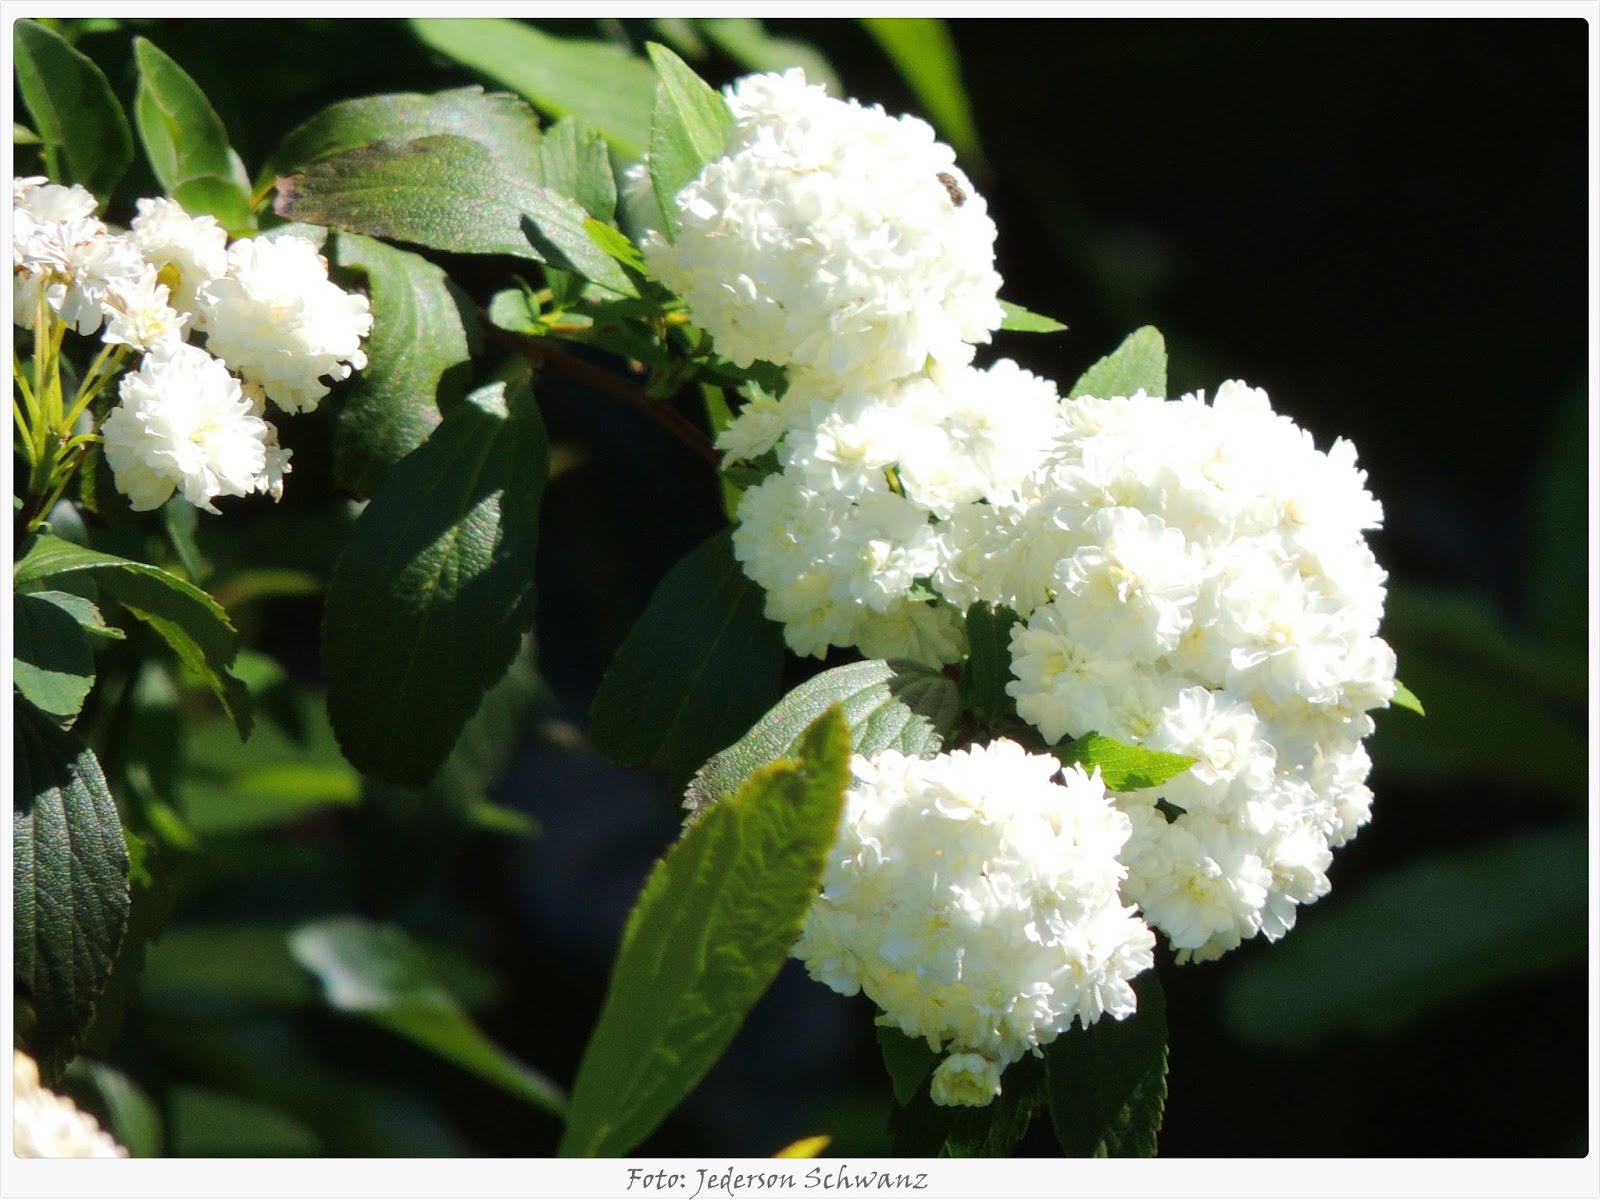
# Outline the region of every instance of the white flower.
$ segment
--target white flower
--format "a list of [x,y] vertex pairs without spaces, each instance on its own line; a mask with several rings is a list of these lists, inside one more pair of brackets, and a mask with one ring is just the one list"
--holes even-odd
[[147,265],[139,277],[123,277],[111,280],[102,303],[107,320],[102,340],[109,344],[125,344],[145,351],[164,341],[183,339],[187,319],[168,304],[168,288],[157,282],[157,269]]
[[105,454],[118,490],[128,496],[135,511],[159,508],[177,489],[190,504],[217,513],[213,500],[220,496],[243,496],[256,491],[281,490],[281,473],[287,469],[287,456],[280,451],[269,462],[269,446],[276,450],[276,434],[271,425],[252,411],[252,404],[222,363],[199,348],[171,341],[157,345],[144,357],[137,372],[122,376],[119,404],[101,425]]
[[147,267],[134,245],[115,235],[94,216],[95,198],[80,187],[37,183],[14,189],[13,230],[14,294],[14,323],[30,330],[36,324],[40,295],[62,321],[81,335],[93,334],[101,327],[108,288],[118,280],[137,280]]
[[13,1105],[13,1146],[16,1157],[34,1159],[75,1158],[127,1158],[127,1151],[105,1132],[91,1115],[82,1111],[69,1099],[42,1086],[36,1062],[21,1050],[14,1050]]
[[931,1098],[935,1104],[946,1106],[984,1107],[998,1097],[1001,1091],[1001,1065],[978,1054],[958,1053],[946,1057],[933,1072],[930,1082]]
[[889,751],[870,761],[859,757],[822,888],[794,953],[817,979],[848,995],[862,989],[883,1009],[883,1021],[954,1056],[937,1077],[941,1103],[983,1104],[996,1094],[994,1074],[1078,1022],[1088,1025],[1107,1012],[1121,1020],[1136,1008],[1130,979],[1151,965],[1151,931],[1117,895],[1125,871],[1117,859],[1131,825],[1107,798],[1100,779],[1002,740],[920,761]]
[[287,235],[275,240],[260,238],[242,239],[229,247],[227,273],[200,285],[197,295],[198,310],[207,333],[207,348],[247,381],[261,385],[271,402],[288,412],[311,411],[330,389],[323,379],[341,380],[367,364],[359,342],[371,331],[372,319],[368,299],[357,293],[346,293],[328,279],[327,264],[310,241]]
[[830,98],[795,69],[781,75],[750,75],[726,92],[734,122],[725,151],[675,197],[676,242],[653,230],[642,239],[642,252],[658,279],[686,298],[695,320],[713,335],[718,351],[744,367],[759,359],[870,383],[883,383],[922,371],[929,359],[963,363],[1002,321],[992,249],[996,231],[982,199],[925,122]]
[[197,289],[226,272],[229,264],[226,232],[212,216],[190,217],[177,202],[162,198],[147,198],[137,201],[137,215],[130,226],[130,236],[145,258],[161,272],[161,281],[169,287],[173,308],[198,319]]

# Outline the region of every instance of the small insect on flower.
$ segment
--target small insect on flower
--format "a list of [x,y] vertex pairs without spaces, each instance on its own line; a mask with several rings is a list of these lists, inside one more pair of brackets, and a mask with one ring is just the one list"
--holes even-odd
[[953,205],[959,208],[965,203],[967,196],[955,178],[947,172],[938,172],[936,178],[944,187]]

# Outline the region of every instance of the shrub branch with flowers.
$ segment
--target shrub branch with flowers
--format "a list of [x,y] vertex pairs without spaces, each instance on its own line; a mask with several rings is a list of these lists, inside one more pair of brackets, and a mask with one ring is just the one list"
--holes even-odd
[[[357,963],[417,963],[399,932],[345,917],[297,929],[289,948],[338,1008],[366,1013],[565,1120],[562,1154],[623,1154],[640,1144],[710,1068],[789,955],[823,985],[875,1004],[901,1150],[1005,1154],[1046,1111],[1067,1153],[1153,1154],[1165,1096],[1166,1034],[1154,958],[1212,959],[1259,935],[1277,941],[1327,889],[1330,856],[1369,820],[1370,712],[1411,698],[1379,633],[1387,578],[1364,540],[1383,517],[1346,440],[1324,448],[1244,381],[1169,399],[1162,336],[1144,327],[1065,388],[1006,357],[977,362],[996,332],[1063,328],[1004,301],[985,199],[926,122],[831,96],[798,70],[746,76],[719,95],[668,49],[649,46],[649,107],[600,130],[571,115],[544,127],[521,99],[474,89],[345,100],[292,131],[252,181],[196,83],[149,42],[137,40],[136,130],[163,196],[141,198],[122,225],[104,207],[132,152],[128,122],[91,63],[41,24],[18,23],[19,80],[49,172],[13,183],[16,665],[15,901],[20,1045],[50,1084],[128,988],[158,924],[132,899],[182,839],[182,819],[140,770],[103,770],[81,716],[96,682],[92,644],[125,636],[118,612],[144,622],[247,737],[263,692],[225,609],[183,570],[109,553],[75,519],[196,508],[223,522],[232,501],[296,484],[275,422],[331,404],[335,478],[362,502],[328,584],[322,634],[328,720],[345,760],[376,785],[421,790],[461,777],[472,730],[516,677],[534,617],[534,557],[550,451],[535,395],[538,374],[565,371],[639,408],[694,446],[721,475],[730,524],[671,571],[613,661],[592,707],[592,742],[619,764],[659,766],[685,795],[686,823],[638,897],[572,1093],[488,1045],[451,1004],[428,991],[452,1037],[402,1021]],[[475,298],[446,271],[464,255],[519,259],[543,286],[508,278]],[[772,702],[787,648],[798,657],[859,653]],[[436,23],[442,50],[470,22]],[[57,80],[79,89],[62,120]],[[695,395],[705,422],[673,403]]]

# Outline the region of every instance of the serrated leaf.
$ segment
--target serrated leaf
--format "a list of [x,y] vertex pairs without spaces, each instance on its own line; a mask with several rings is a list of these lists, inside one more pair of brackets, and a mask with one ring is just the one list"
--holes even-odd
[[628,158],[639,158],[647,145],[655,78],[647,64],[611,42],[558,38],[519,21],[495,18],[441,19],[412,19],[411,28],[426,46],[515,91],[552,116],[579,115],[599,131],[614,148]]
[[891,749],[911,757],[930,757],[942,751],[944,739],[959,724],[960,710],[956,684],[932,669],[913,662],[870,660],[830,669],[792,690],[735,744],[711,757],[697,772],[686,793],[685,806],[693,816],[735,791],[753,771],[777,758],[791,754],[804,730],[832,705],[840,705],[857,753],[869,756]]
[[1222,1014],[1227,1030],[1249,1046],[1300,1053],[1345,1033],[1392,1038],[1436,1014],[1500,989],[1581,968],[1588,947],[1590,831],[1580,825],[1500,837],[1468,848],[1425,852],[1348,891],[1340,890],[1302,915],[1295,930],[1269,953],[1252,957],[1223,979]]
[[675,240],[677,229],[675,196],[683,187],[697,177],[707,163],[723,155],[733,118],[724,100],[672,51],[656,43],[648,43],[646,49],[658,75],[651,120],[649,167],[653,189],[664,222],[663,230],[669,241]]
[[1015,703],[1006,690],[1007,682],[1012,679],[1010,645],[1011,631],[1019,619],[1017,613],[1005,606],[993,607],[981,602],[970,607],[964,619],[970,653],[962,669],[960,692],[962,706],[981,722],[990,723],[1008,716],[1015,716]]
[[1001,299],[1000,304],[1004,314],[1001,329],[1007,331],[1042,333],[1051,333],[1063,331],[1068,328],[1065,324],[1048,317],[1030,311],[1020,306]]
[[579,117],[565,117],[555,123],[545,134],[540,153],[544,184],[552,190],[575,201],[594,219],[604,223],[611,221],[615,214],[617,198],[616,182],[604,138]]
[[120,947],[128,915],[128,855],[118,814],[95,755],[73,735],[63,732],[26,702],[13,704],[14,756],[13,845],[14,961],[17,980],[32,1009],[33,1022],[25,1044],[47,1076],[57,1076],[86,1033]]
[[185,179],[170,189],[172,198],[191,216],[211,215],[232,235],[237,236],[252,233],[256,227],[256,217],[251,205],[249,195],[232,180],[214,175],[202,175]]
[[1156,787],[1188,769],[1195,761],[1190,757],[1122,743],[1093,731],[1074,740],[1052,748],[1051,752],[1065,765],[1080,764],[1088,774],[1099,768],[1106,790],[1113,792],[1126,792]]
[[539,117],[523,99],[504,93],[488,93],[475,85],[432,94],[398,93],[355,98],[331,104],[288,134],[258,176],[261,184],[336,153],[380,142],[403,142],[435,134],[450,134],[470,139],[491,151],[504,174],[543,183]]
[[169,194],[181,182],[203,175],[232,184],[227,130],[199,86],[173,59],[144,37],[133,38],[133,48],[139,80],[134,102],[135,119],[152,173]]
[[426,955],[398,927],[377,925],[357,917],[334,917],[306,924],[289,935],[289,947],[296,960],[321,981],[328,1004],[338,1010],[361,1016],[423,1047],[557,1117],[566,1111],[566,1099],[552,1081],[489,1041],[440,981]]
[[653,870],[627,923],[604,1006],[578,1071],[567,1127],[558,1154],[615,1157],[637,1146],[711,1067],[786,960],[820,884],[826,855],[834,840],[849,776],[850,737],[841,712],[832,708],[805,732],[796,755],[759,769],[739,791],[692,825]]
[[59,719],[77,716],[95,681],[95,664],[88,638],[80,624],[69,612],[37,594],[19,593],[13,594],[14,636],[13,679],[18,693],[41,711]]
[[14,67],[17,87],[45,146],[46,166],[53,181],[64,184],[78,183],[94,194],[103,210],[115,186],[133,160],[133,138],[127,119],[102,70],[53,31],[32,20],[20,19],[13,26]]
[[419,255],[354,233],[339,233],[334,241],[337,264],[365,275],[375,323],[365,347],[370,364],[353,379],[343,394],[334,441],[335,475],[341,486],[364,498],[378,491],[392,465],[424,443],[443,417],[465,395],[473,355],[481,350],[481,332],[473,304],[438,267]]
[[87,635],[108,640],[124,640],[126,635],[121,629],[106,624],[95,602],[87,596],[66,591],[34,590],[26,593],[40,600],[49,602],[67,613]]
[[946,22],[937,18],[871,17],[861,19],[912,89],[927,115],[960,155],[972,161],[981,161],[982,154],[970,105],[960,79],[960,67],[955,41]]
[[347,758],[363,772],[389,782],[417,788],[434,776],[487,690],[503,675],[533,617],[533,573],[540,501],[548,469],[548,445],[541,417],[525,380],[481,388],[455,407],[423,444],[392,467],[385,484],[362,513],[334,570],[325,609],[323,641],[330,718]]
[[1395,680],[1395,692],[1392,702],[1395,707],[1407,709],[1414,712],[1421,717],[1426,715],[1421,701],[1411,690],[1398,680]]
[[275,211],[286,218],[457,253],[511,255],[572,271],[616,292],[631,295],[632,285],[608,255],[601,253],[583,229],[588,215],[577,203],[536,183],[505,173],[489,149],[467,138],[442,133],[402,142],[383,142],[333,154],[308,166],[303,173],[278,180]]
[[900,1106],[908,1106],[929,1077],[939,1058],[938,1052],[930,1049],[925,1039],[909,1037],[896,1026],[879,1024],[875,1027],[876,1037],[885,1066],[890,1075],[895,1101]]
[[762,615],[765,593],[744,574],[732,553],[731,531],[723,530],[686,556],[661,581],[645,610],[616,653],[591,706],[590,736],[596,748],[622,766],[654,765],[666,770],[671,788],[677,792],[705,759],[740,736],[777,696],[784,655],[780,629]]
[[1049,1109],[1058,1142],[1066,1154],[1079,1157],[1155,1157],[1167,1093],[1167,1030],[1164,993],[1154,972],[1148,970],[1133,980],[1138,1011],[1120,1022],[1106,1014],[1087,1028],[1070,1028],[1045,1047]]
[[149,624],[172,648],[182,662],[215,693],[244,738],[250,731],[249,693],[230,670],[239,650],[238,637],[224,610],[205,592],[159,568],[102,553],[47,534],[39,536],[14,568],[14,586],[19,590],[38,590],[43,581],[85,574],[133,615]]
[[836,72],[822,53],[815,47],[799,40],[772,36],[761,21],[753,18],[708,18],[698,20],[699,30],[719,49],[748,71],[757,73],[782,72],[792,67],[803,68],[808,82],[823,85],[831,96],[841,97],[844,93]]
[[1164,397],[1167,389],[1167,357],[1163,336],[1152,326],[1145,326],[1132,333],[1110,354],[1094,363],[1075,383],[1070,394],[1071,398],[1086,396],[1105,398],[1132,396],[1141,390],[1154,397]]

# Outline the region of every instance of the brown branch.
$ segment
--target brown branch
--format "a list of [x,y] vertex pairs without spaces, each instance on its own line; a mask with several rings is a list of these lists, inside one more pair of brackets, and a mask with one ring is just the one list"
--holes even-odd
[[486,313],[480,310],[486,332],[498,342],[528,359],[537,367],[555,370],[566,376],[622,401],[664,427],[700,458],[714,467],[720,467],[720,457],[707,435],[668,404],[651,398],[642,387],[577,357],[546,340],[493,326]]

